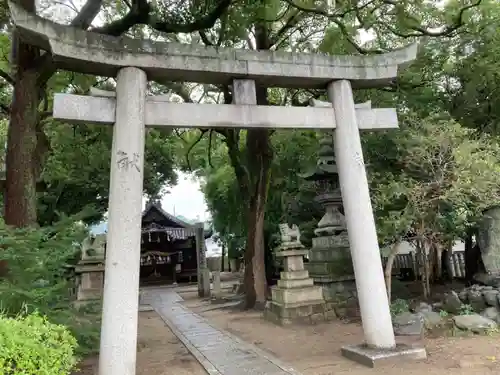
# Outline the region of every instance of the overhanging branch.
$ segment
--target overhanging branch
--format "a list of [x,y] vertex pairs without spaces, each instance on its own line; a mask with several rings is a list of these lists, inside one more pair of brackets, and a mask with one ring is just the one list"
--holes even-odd
[[[423,27],[417,18],[406,12],[403,13],[408,19],[414,21],[413,25],[407,27],[411,32],[403,32],[398,30],[393,26],[379,20],[369,24],[365,22],[361,16],[360,11],[368,9],[372,4],[373,6],[369,13],[373,14],[381,5],[373,5],[375,1],[370,1],[360,6],[351,7],[344,11],[330,13],[322,9],[314,7],[308,7],[297,3],[296,0],[283,0],[288,4],[301,11],[307,13],[312,13],[326,18],[337,25],[339,29],[349,43],[361,54],[378,53],[384,52],[379,49],[368,49],[363,47],[358,43],[355,40],[344,23],[343,18],[349,14],[354,12],[358,21],[362,27],[367,25],[371,27],[377,25],[397,36],[403,38],[434,37],[448,37],[454,35],[455,32],[464,25],[464,17],[466,12],[471,9],[480,5],[483,0],[478,0],[461,8],[450,24],[444,26],[437,30],[434,28],[427,28]],[[382,0],[381,4],[392,6],[399,9],[403,6],[396,0]]]
[[151,5],[145,0],[133,0],[129,12],[121,19],[110,23],[104,26],[98,28],[94,28],[92,31],[99,33],[115,36],[119,36],[126,32],[132,27],[136,25],[147,25],[160,32],[169,33],[190,33],[211,28],[220,17],[224,14],[231,4],[233,0],[219,0],[216,6],[202,18],[186,23],[179,23],[169,18],[161,20],[153,14]]

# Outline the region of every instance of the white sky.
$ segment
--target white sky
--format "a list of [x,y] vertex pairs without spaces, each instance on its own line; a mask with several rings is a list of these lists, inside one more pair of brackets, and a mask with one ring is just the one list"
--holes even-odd
[[188,219],[200,221],[206,221],[210,220],[210,217],[203,193],[201,191],[200,181],[191,175],[182,172],[178,172],[178,184],[170,188],[170,193],[166,194],[161,200],[162,208],[169,213],[176,216],[181,215]]
[[[168,189],[171,191],[161,199],[161,204],[163,209],[170,214],[177,216],[181,215],[188,219],[205,222],[210,220],[210,216],[204,195],[201,191],[200,181],[192,174],[188,174],[178,171],[178,184]],[[210,239],[205,240],[208,257],[220,254],[221,248]]]

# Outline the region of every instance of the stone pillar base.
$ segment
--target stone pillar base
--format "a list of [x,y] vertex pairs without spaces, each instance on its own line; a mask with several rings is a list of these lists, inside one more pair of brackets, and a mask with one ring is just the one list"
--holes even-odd
[[299,324],[314,324],[322,321],[331,320],[336,318],[335,311],[325,303],[321,287],[313,285],[313,280],[308,277],[307,271],[301,270],[302,271],[282,272],[277,286],[271,288],[272,300],[267,303],[265,308],[264,317],[268,320],[280,325]]
[[305,304],[281,304],[270,300],[266,305],[264,316],[265,319],[282,326],[294,324],[314,324],[325,321],[332,320],[336,318],[334,311],[328,309],[324,301],[321,300],[317,301],[309,301]]
[[403,363],[409,360],[424,360],[427,358],[426,349],[422,346],[412,346],[403,344],[399,344],[393,349],[383,349],[371,348],[364,344],[359,345],[351,345],[343,347],[341,350],[343,356],[355,362],[359,363],[368,367],[373,368],[395,363]]

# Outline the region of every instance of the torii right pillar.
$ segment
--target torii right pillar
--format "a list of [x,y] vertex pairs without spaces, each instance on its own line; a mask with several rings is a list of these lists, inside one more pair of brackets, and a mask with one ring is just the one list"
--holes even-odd
[[365,339],[365,344],[343,347],[342,352],[346,357],[371,367],[387,361],[403,357],[417,359],[426,359],[426,351],[424,347],[419,347],[396,344],[383,272],[381,259],[362,150],[351,83],[347,80],[339,80],[328,84],[328,96],[333,105],[336,122],[334,145],[347,229],[350,246]]

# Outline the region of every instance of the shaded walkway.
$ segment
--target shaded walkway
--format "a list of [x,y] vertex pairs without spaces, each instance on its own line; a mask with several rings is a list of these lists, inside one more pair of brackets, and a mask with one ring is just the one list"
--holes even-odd
[[300,375],[298,372],[286,366],[277,359],[255,346],[245,342],[227,332],[221,331],[209,324],[205,319],[178,303],[183,300],[174,290],[162,289],[151,289],[143,292],[143,302],[151,305],[173,332],[211,375],[242,375],[246,374],[257,375]]

